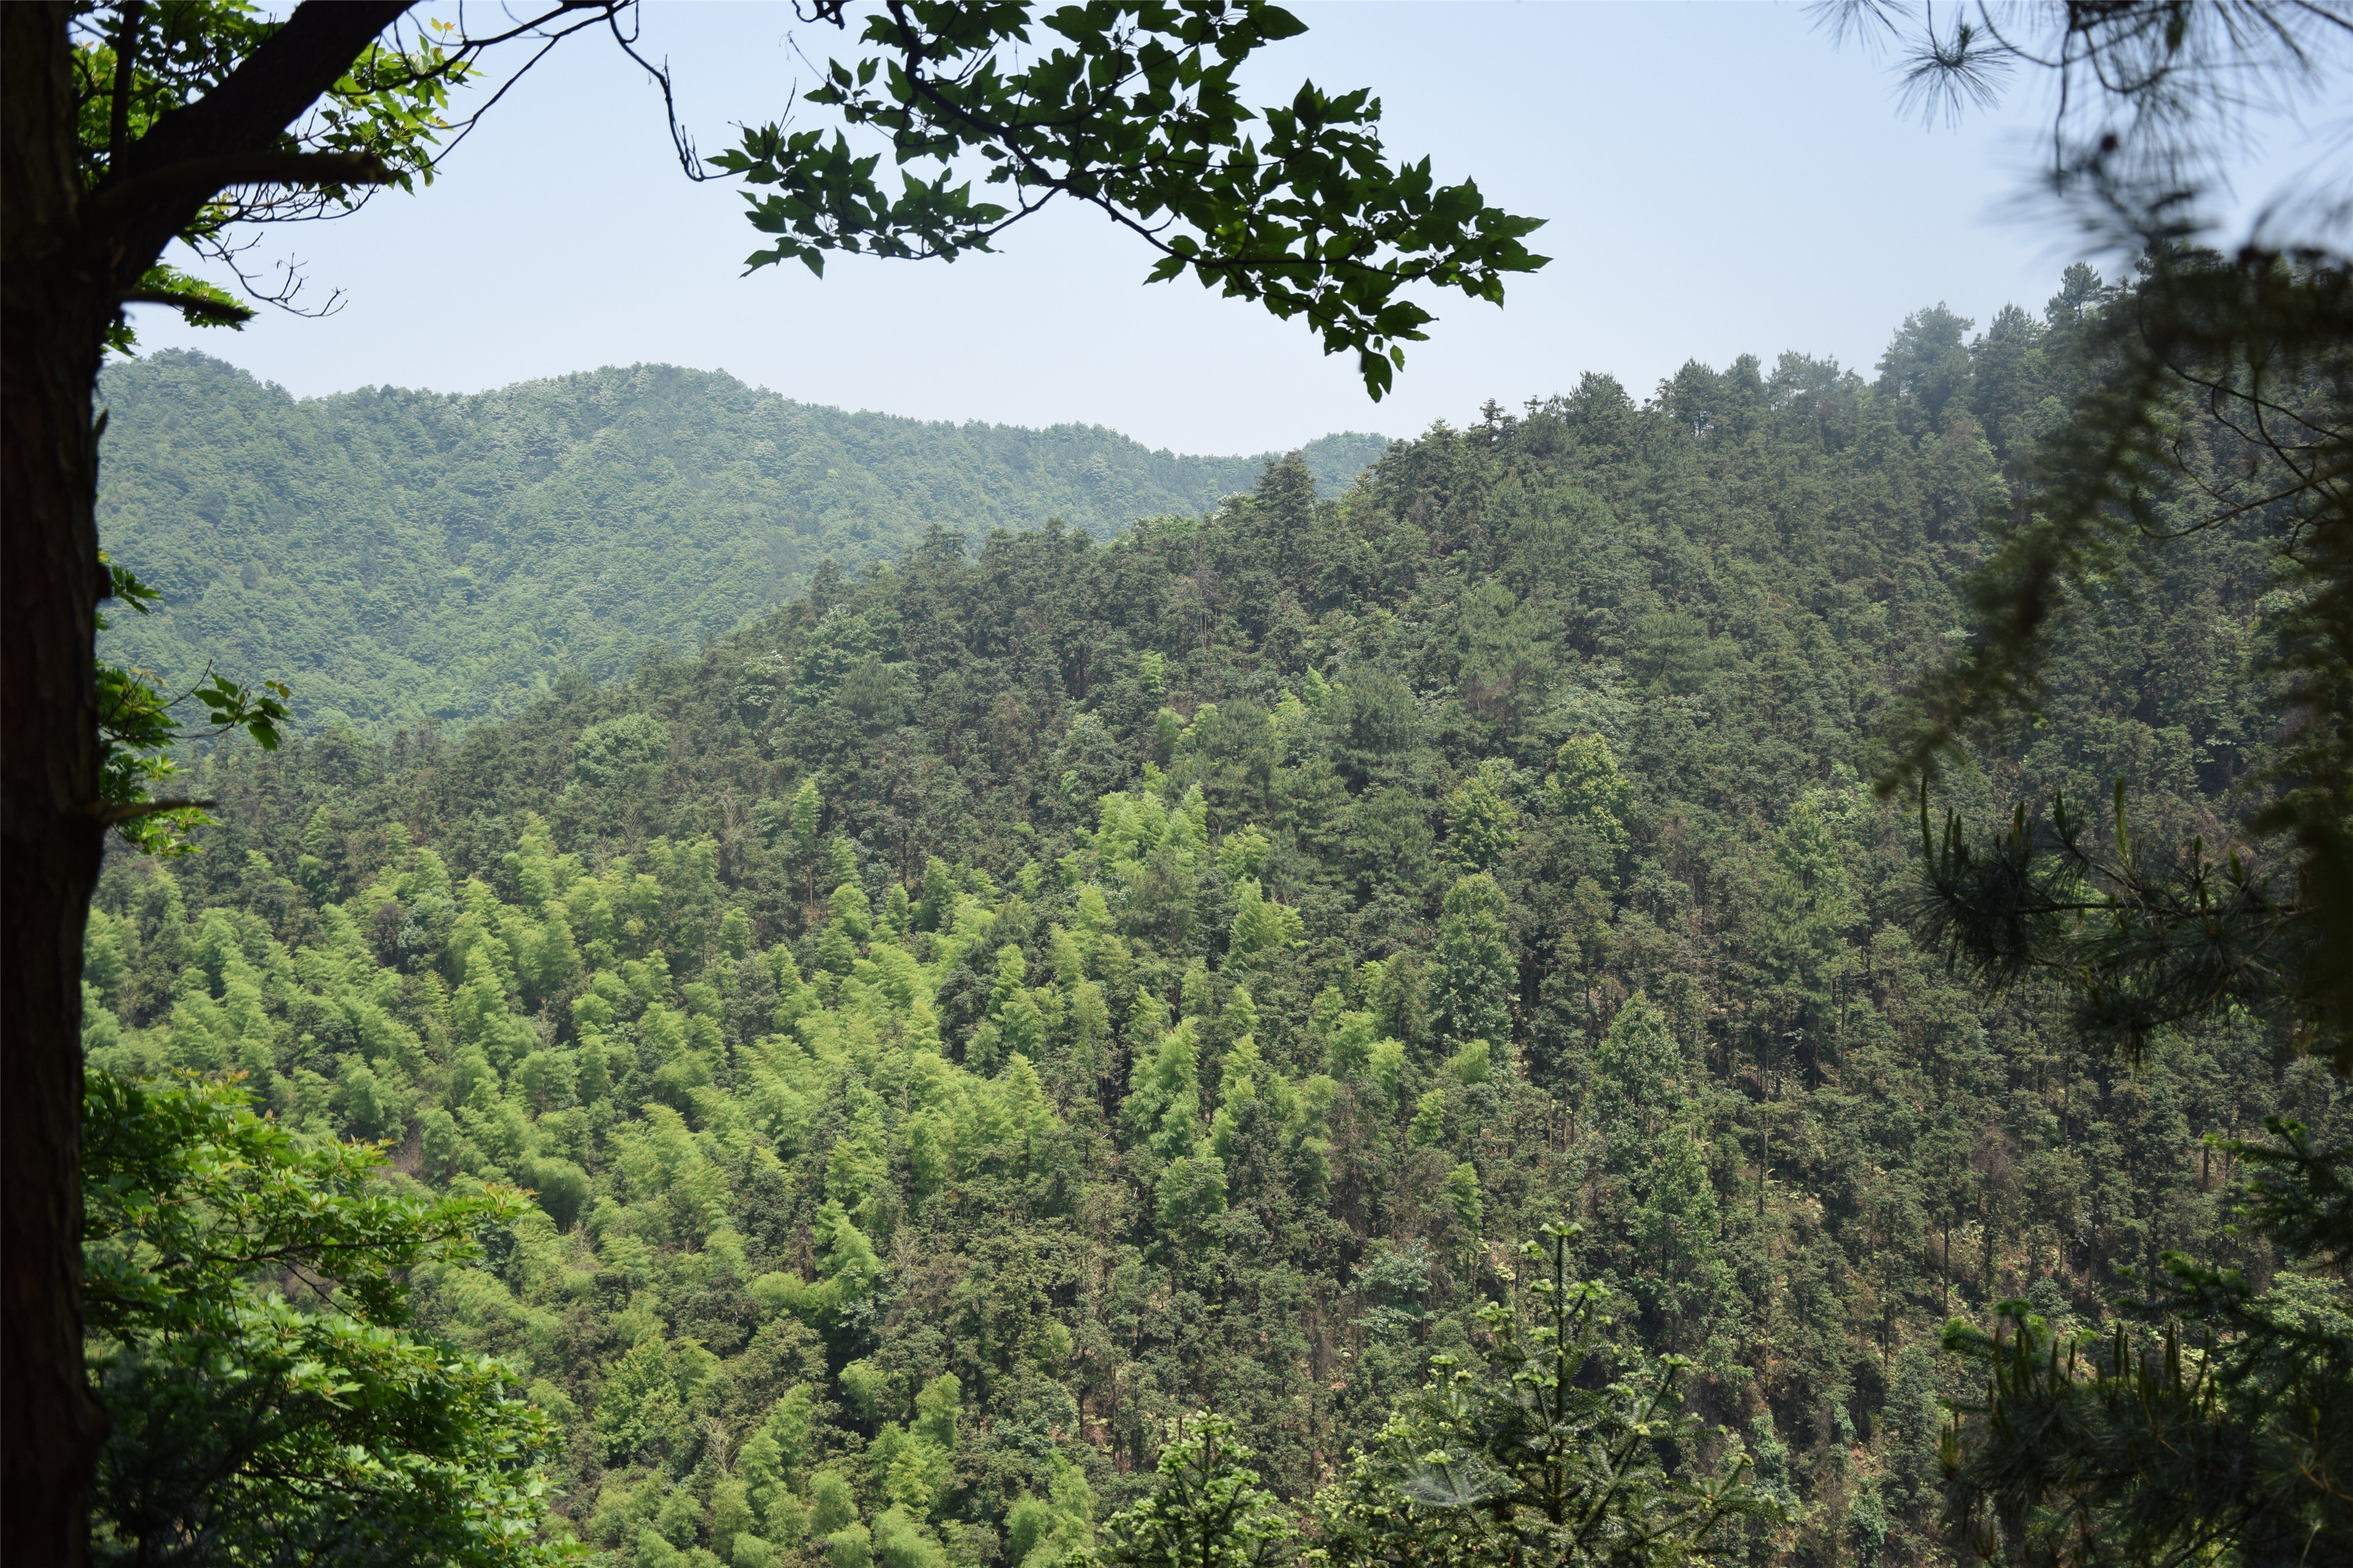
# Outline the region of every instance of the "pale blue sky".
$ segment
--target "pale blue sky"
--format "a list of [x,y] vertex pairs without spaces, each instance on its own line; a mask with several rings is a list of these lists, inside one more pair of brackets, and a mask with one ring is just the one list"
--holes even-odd
[[[738,276],[754,239],[733,187],[686,183],[670,154],[656,93],[605,38],[575,39],[514,89],[427,192],[387,195],[353,219],[269,235],[256,257],[299,257],[315,296],[343,289],[344,309],[324,321],[268,314],[240,333],[188,331],[165,311],[140,310],[146,343],[198,346],[306,395],[382,383],[460,392],[614,363],[661,362],[716,369],[803,401],[933,418],[1105,424],[1153,445],[1196,452],[1266,450],[1348,427],[1401,435],[1570,386],[1586,369],[1615,373],[1641,395],[1684,362],[1795,349],[1868,368],[1905,313],[1939,300],[1980,321],[2009,300],[2039,307],[2073,252],[2058,226],[2015,212],[2035,155],[2036,102],[2026,97],[1954,130],[1928,130],[1897,108],[1889,66],[1817,35],[1801,8],[1762,5],[1309,4],[1296,6],[1312,32],[1263,58],[1263,98],[1286,97],[1303,75],[1328,88],[1374,87],[1394,151],[1433,157],[1442,177],[1475,176],[1493,200],[1552,220],[1534,242],[1554,265],[1514,284],[1504,310],[1447,296],[1388,402],[1369,404],[1345,359],[1324,359],[1305,330],[1184,283],[1140,287],[1149,257],[1098,217],[1053,210],[1008,235],[1002,253],[944,265],[837,258],[820,282],[797,265]],[[725,144],[730,121],[773,118],[799,68],[788,40],[819,58],[842,46],[831,30],[796,25],[787,5],[650,4],[644,47],[672,62],[688,117],[707,151]],[[2247,190],[2310,143],[2291,126],[2248,163]]]

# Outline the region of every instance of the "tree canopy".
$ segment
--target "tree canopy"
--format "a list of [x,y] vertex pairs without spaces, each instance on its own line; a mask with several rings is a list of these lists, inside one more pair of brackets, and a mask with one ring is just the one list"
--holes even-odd
[[[935,530],[890,566],[817,572],[792,606],[603,690],[582,681],[466,736],[325,734],[210,768],[222,816],[175,864],[119,853],[84,930],[100,825],[137,820],[174,726],[143,676],[85,681],[97,598],[145,592],[97,552],[89,391],[134,296],[223,321],[243,308],[157,267],[174,238],[223,257],[240,225],[334,211],[431,172],[445,98],[495,47],[626,25],[627,6],[568,5],[479,37],[363,6],[18,7],[7,16],[10,645],[8,923],[11,1019],[9,1126],[8,1422],[9,1496],[42,1504],[24,1539],[72,1559],[88,1455],[100,1453],[100,1546],[138,1554],[530,1560],[587,1547],[641,1564],[1060,1568],[1105,1545],[1125,1560],[1889,1561],[2306,1560],[2341,1548],[2347,1382],[2343,942],[2348,904],[2342,255],[2316,239],[2203,252],[2189,211],[2208,110],[2245,79],[2318,79],[2312,43],[2349,30],[2335,7],[2246,2],[2038,12],[2044,47],[1986,7],[1935,28],[1905,68],[1932,108],[1985,95],[2003,68],[2058,73],[2052,188],[2130,247],[2128,284],[2075,268],[2042,315],[1912,317],[1870,383],[1804,356],[1683,370],[1640,405],[1608,379],[1398,447],[1337,501],[1292,460],[1208,515],[1147,520],[1104,545],[1058,525],[981,546]],[[890,2],[812,96],[913,173],[889,195],[847,140],[771,124],[714,164],[753,186],[759,266],[840,247],[952,258],[1056,195],[1096,203],[1198,279],[1307,322],[1379,393],[1427,318],[1399,290],[1431,284],[1495,299],[1533,226],[1380,151],[1370,96],[1303,90],[1249,137],[1231,66],[1297,25],[1259,5],[979,10]],[[82,945],[92,1334],[75,1321],[73,1143],[59,934]],[[283,700],[211,679],[191,691],[215,722],[276,741]],[[113,1436],[58,1362],[79,1342],[106,1392]],[[1546,1268],[1515,1306],[1514,1239]],[[1848,765],[1878,731],[1880,796]]]
[[[78,1367],[76,963],[102,837],[112,826],[200,808],[194,797],[137,798],[170,773],[159,750],[179,736],[170,710],[190,698],[262,741],[275,736],[274,696],[218,671],[176,699],[140,671],[95,658],[98,605],[133,580],[107,571],[96,527],[100,418],[91,417],[102,355],[132,346],[124,308],[137,300],[171,304],[195,323],[235,325],[249,308],[173,264],[175,245],[233,268],[257,226],[351,211],[376,189],[423,184],[470,121],[445,120],[453,89],[481,84],[491,58],[520,62],[506,82],[568,37],[599,27],[634,53],[631,0],[556,0],[535,12],[500,11],[484,27],[410,18],[404,0],[298,5],[281,17],[235,0],[55,0],[12,8],[0,48],[5,121],[0,258],[7,441],[0,447],[0,506],[11,518],[0,582],[8,743],[0,780],[7,839],[0,996],[17,1040],[6,1056],[9,1310],[0,1330],[0,1373],[18,1394],[0,1427],[0,1455],[22,1553],[76,1563],[85,1555],[81,1511],[104,1422]],[[1268,146],[1255,146],[1229,87],[1234,62],[1301,24],[1257,0],[1057,11],[1041,19],[1072,46],[1008,73],[995,62],[1030,37],[1028,5],[907,6],[889,0],[887,37],[908,96],[899,110],[860,98],[886,58],[872,52],[818,89],[817,103],[898,131],[898,161],[975,149],[1015,160],[1025,210],[1054,193],[1093,201],[1235,295],[1310,321],[1330,352],[1353,348],[1377,395],[1430,316],[1398,290],[1423,282],[1499,301],[1504,275],[1542,265],[1519,242],[1536,224],[1482,205],[1472,184],[1437,185],[1427,165],[1391,164],[1377,136],[1375,100],[1302,89],[1290,108],[1266,111]],[[908,204],[813,232],[799,219],[812,171],[830,167],[837,194],[870,191],[871,167],[771,128],[772,145],[722,171],[784,187],[753,216],[808,256],[954,206],[956,221],[989,223],[944,175]],[[268,303],[293,304],[299,279],[260,283],[240,268],[238,280]],[[925,126],[944,93],[964,119]],[[1170,208],[1195,232],[1167,232]],[[953,247],[986,241],[949,227]]]
[[[457,733],[314,734],[212,763],[203,854],[111,867],[90,935],[90,1060],[124,1073],[236,1068],[288,1127],[393,1142],[395,1163],[439,1191],[509,1181],[538,1194],[475,1261],[417,1270],[418,1329],[495,1356],[555,1426],[551,1528],[620,1562],[975,1564],[1131,1550],[1112,1519],[1158,1494],[1169,1423],[1210,1411],[1253,1456],[1208,1455],[1200,1480],[1267,1492],[1269,1552],[1504,1552],[1510,1531],[1393,1489],[1414,1477],[1381,1436],[1455,1396],[1477,1442],[1510,1436],[1493,1304],[1512,1301],[1524,1360],[1548,1321],[1517,1247],[1549,1226],[1588,1348],[1569,1383],[1604,1448],[1651,1423],[1658,1522],[1737,1466],[1744,1501],[1705,1534],[1714,1558],[1948,1563],[1947,1435],[1978,1453],[1984,1372],[1947,1320],[2010,1338],[2014,1312],[2140,1349],[2203,1342],[2186,1304],[2126,1310],[2170,1265],[2241,1273],[2251,1315],[2342,1301],[2297,1232],[2237,1215],[2232,1194],[2291,1117],[2320,1153],[2345,1142],[2336,1078],[2256,1013],[2192,1015],[2151,1027],[2137,1065],[2078,1033],[2067,984],[2032,972],[1989,990],[1916,939],[1917,802],[1879,800],[1851,763],[1967,616],[1977,510],[2040,411],[2077,395],[2098,317],[2130,300],[2076,272],[2045,307],[1975,328],[1933,308],[1903,325],[1873,379],[1806,357],[1686,368],[1639,401],[1609,380],[1399,446],[1336,498],[1288,462],[1208,516],[1151,520],[1103,542],[1064,528],[926,541],[894,563],[818,577],[801,599],[709,646]],[[1980,812],[2008,795],[2094,796],[2126,777],[2137,840],[2186,843],[2277,744],[2242,681],[2264,647],[2270,540],[2250,521],[2153,549],[2151,587],[2054,630],[2041,726],[1980,750],[1945,776]]]

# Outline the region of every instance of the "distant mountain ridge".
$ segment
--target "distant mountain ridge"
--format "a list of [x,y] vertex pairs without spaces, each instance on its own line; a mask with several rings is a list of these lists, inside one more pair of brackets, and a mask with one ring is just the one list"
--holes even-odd
[[[718,374],[657,365],[609,368],[466,395],[381,387],[305,400],[204,354],[169,351],[108,369],[100,525],[106,548],[166,595],[154,615],[118,614],[104,651],[183,683],[211,663],[239,679],[284,678],[295,685],[300,726],[380,731],[432,718],[450,724],[515,711],[570,668],[606,680],[627,672],[652,645],[690,649],[797,595],[824,560],[853,569],[895,557],[935,526],[973,538],[1056,519],[1101,539],[1145,516],[1198,513],[1251,485],[1269,457],[1192,457],[1155,450],[1101,426],[953,425],[799,404]],[[1332,434],[1301,449],[1325,494],[1343,489],[1388,447],[1379,435]]]

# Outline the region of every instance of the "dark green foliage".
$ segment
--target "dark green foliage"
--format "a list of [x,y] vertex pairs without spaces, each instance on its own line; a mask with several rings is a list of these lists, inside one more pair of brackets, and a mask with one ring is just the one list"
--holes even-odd
[[[1263,0],[1191,0],[1062,6],[1042,13],[1006,0],[986,5],[913,0],[867,18],[852,61],[832,60],[808,100],[886,135],[901,187],[894,195],[874,177],[882,154],[856,157],[841,132],[753,128],[713,164],[768,192],[753,199],[749,219],[776,243],[747,258],[750,268],[797,258],[819,274],[828,250],[913,258],[989,249],[992,237],[1057,196],[1095,206],[1156,252],[1151,281],[1186,276],[1288,319],[1303,316],[1329,353],[1353,352],[1368,393],[1379,399],[1432,316],[1400,290],[1429,284],[1500,305],[1506,277],[1545,266],[1521,241],[1544,223],[1486,205],[1474,183],[1440,185],[1429,163],[1392,164],[1379,137],[1380,103],[1366,89],[1334,95],[1303,82],[1289,103],[1251,111],[1240,98],[1236,77],[1259,49],[1307,31],[1302,21]],[[976,154],[1008,205],[975,201],[962,169]],[[846,0],[819,0],[815,16],[846,27]]]
[[1641,1565],[1710,1560],[1741,1520],[1774,1521],[1781,1510],[1745,1479],[1750,1461],[1735,1442],[1713,1469],[1700,1456],[1729,1436],[1679,1413],[1675,1384],[1689,1363],[1672,1355],[1646,1367],[1631,1346],[1609,1347],[1606,1287],[1574,1279],[1568,1263],[1576,1226],[1546,1225],[1518,1251],[1534,1274],[1525,1305],[1493,1301],[1480,1314],[1489,1337],[1483,1373],[1433,1357],[1434,1383],[1404,1406],[1345,1481],[1322,1500],[1324,1532],[1340,1563],[1430,1562],[1466,1564]]
[[1452,1047],[1478,1041],[1493,1044],[1507,1039],[1512,1032],[1511,1005],[1517,989],[1516,965],[1508,942],[1508,904],[1492,877],[1480,873],[1461,878],[1446,894],[1439,923],[1435,984],[1431,997],[1435,1025],[1441,1040]]
[[2352,1145],[2314,1152],[2301,1126],[2274,1120],[2271,1142],[2232,1144],[2257,1173],[2241,1192],[2241,1215],[2282,1239],[2289,1268],[2259,1290],[2238,1269],[2200,1267],[2177,1252],[2165,1255],[2154,1298],[2105,1330],[2052,1321],[2021,1300],[1999,1304],[1992,1335],[1958,1322],[1947,1331],[1946,1344],[1982,1369],[1986,1393],[1946,1447],[1953,1509],[1986,1552],[2019,1563],[2168,1564],[2206,1561],[2223,1552],[2241,1563],[2298,1563],[2336,1559],[2353,1542],[2353,1510],[2344,1482],[2353,1454],[2353,1302],[2343,1285]]
[[236,1088],[194,1082],[142,1084],[93,1070],[85,1095],[86,1247],[90,1364],[115,1425],[101,1460],[93,1531],[98,1560],[138,1564],[378,1563],[524,1564],[562,1560],[538,1535],[546,1507],[547,1416],[513,1396],[506,1369],[412,1331],[405,1277],[422,1261],[467,1258],[478,1230],[511,1219],[521,1205],[512,1194],[433,1199],[383,1181],[378,1150],[308,1139],[252,1114]]
[[[2202,1146],[2284,1113],[2342,1142],[2331,1077],[2243,1013],[2155,1027],[2137,1068],[2077,1041],[2066,992],[2032,975],[1995,994],[1907,935],[1918,826],[1851,771],[1863,732],[1960,622],[1976,501],[2004,477],[1981,421],[2071,395],[2071,339],[2046,324],[2032,344],[1979,337],[1941,414],[1817,361],[1688,367],[1642,404],[1609,382],[1400,447],[1335,500],[1287,463],[1208,517],[1153,520],[1105,543],[1052,526],[966,543],[943,533],[712,644],[601,689],[581,682],[455,739],[424,727],[380,743],[330,730],[210,771],[221,818],[197,857],[112,866],[90,932],[89,1058],[108,1067],[238,1068],[289,1126],[383,1135],[428,1184],[507,1179],[538,1193],[479,1268],[419,1268],[419,1320],[471,1351],[505,1355],[561,1430],[565,1525],[612,1559],[988,1568],[1013,1547],[1064,1563],[1149,1486],[1166,1421],[1208,1407],[1247,1434],[1264,1488],[1300,1509],[1371,1443],[1442,1353],[1476,1366],[1515,1245],[1566,1215],[1584,1225],[1566,1267],[1606,1291],[1611,1359],[1630,1377],[1678,1355],[1681,1405],[1712,1435],[1662,1459],[1680,1487],[1740,1446],[1787,1518],[1723,1532],[1719,1552],[1812,1563],[1945,1563],[1937,1398],[1975,1392],[1935,1335],[2010,1298],[2090,1319],[2177,1252],[2267,1280],[2280,1254],[2222,1208],[2233,1156]],[[2219,691],[2244,659],[2269,568],[2264,542],[2221,531],[2177,545],[2115,627],[2069,626],[2045,666],[2052,721],[1953,787],[2094,795],[2132,776],[2136,845],[2188,845],[2264,739]],[[955,1378],[953,1442],[921,1401]]]

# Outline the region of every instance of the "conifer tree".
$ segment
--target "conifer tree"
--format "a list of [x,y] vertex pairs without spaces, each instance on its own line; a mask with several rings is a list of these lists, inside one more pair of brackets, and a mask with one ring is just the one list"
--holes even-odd
[[1205,1410],[1173,1423],[1156,1462],[1155,1486],[1137,1504],[1113,1516],[1103,1526],[1108,1559],[1123,1568],[1264,1568],[1280,1561],[1297,1532],[1272,1494],[1259,1485],[1259,1474],[1248,1466],[1253,1451],[1238,1439],[1231,1421]]

